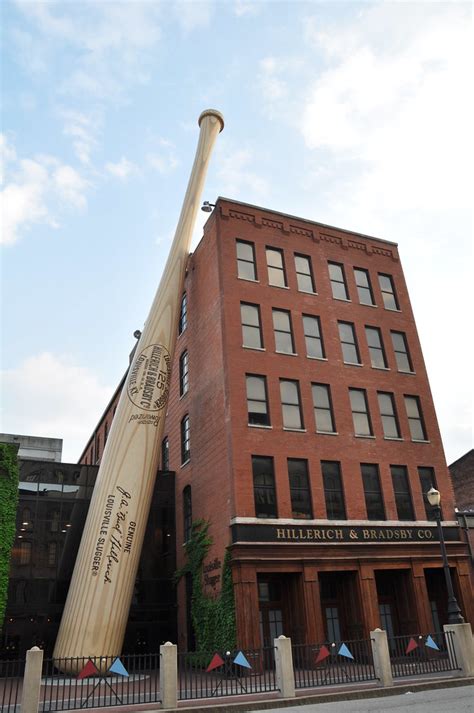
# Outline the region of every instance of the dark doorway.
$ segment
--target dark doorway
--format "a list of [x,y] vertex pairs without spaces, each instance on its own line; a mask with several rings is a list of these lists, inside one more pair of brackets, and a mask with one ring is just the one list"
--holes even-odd
[[389,637],[412,633],[418,630],[418,623],[410,570],[384,570],[375,572],[377,590],[379,613],[381,621],[381,627],[386,630]]
[[326,637],[329,642],[357,639],[361,637],[363,628],[361,617],[361,610],[358,586],[357,572],[345,571],[343,572],[335,572],[319,573],[321,604]]
[[270,574],[268,575],[258,575],[259,613],[261,642],[264,647],[273,646],[274,639],[281,635],[291,637],[293,642],[299,642],[302,638],[303,627],[302,622],[302,608],[299,592],[299,585],[300,575],[294,574]]
[[[448,598],[444,570],[441,568],[427,568],[424,570],[432,619],[433,633],[441,633],[443,629],[443,625],[448,623],[448,614],[447,610]],[[451,577],[455,596],[457,601],[460,605],[460,601],[455,569],[450,568]]]

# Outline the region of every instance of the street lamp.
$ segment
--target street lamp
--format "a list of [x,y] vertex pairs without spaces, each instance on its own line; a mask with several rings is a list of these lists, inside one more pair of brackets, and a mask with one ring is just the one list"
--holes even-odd
[[428,501],[433,508],[435,517],[437,524],[438,534],[441,550],[445,577],[448,594],[448,624],[459,624],[464,623],[464,619],[461,614],[459,606],[455,597],[449,567],[445,542],[441,524],[441,515],[440,502],[441,498],[439,490],[432,487],[426,494]]

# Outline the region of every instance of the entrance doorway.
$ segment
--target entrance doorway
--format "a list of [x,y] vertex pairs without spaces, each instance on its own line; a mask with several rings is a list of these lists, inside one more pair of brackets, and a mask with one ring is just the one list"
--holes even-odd
[[382,628],[386,631],[389,638],[395,636],[412,633],[418,629],[415,603],[410,570],[384,570],[375,572],[379,612]]
[[357,576],[357,572],[346,571],[342,572],[319,572],[321,604],[326,637],[327,641],[333,642],[361,638],[363,629],[361,615],[361,610]]
[[273,646],[274,639],[283,634],[296,642],[300,641],[303,630],[302,621],[302,609],[299,589],[300,579],[299,575],[293,574],[270,574],[268,575],[258,575],[257,581],[258,585],[259,605],[260,639],[264,647]]
[[[442,633],[443,624],[448,623],[448,611],[447,613],[448,597],[444,571],[442,568],[426,568],[424,571],[430,605],[431,615],[433,627],[433,633]],[[459,593],[457,585],[456,570],[450,567],[451,577],[455,596],[459,605],[460,602]]]

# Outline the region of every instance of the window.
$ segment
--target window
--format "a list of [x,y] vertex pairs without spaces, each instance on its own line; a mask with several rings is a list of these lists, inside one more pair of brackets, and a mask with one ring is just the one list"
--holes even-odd
[[379,283],[382,295],[384,305],[385,309],[392,310],[399,310],[399,306],[392,278],[390,275],[383,274],[379,274]]
[[288,459],[288,467],[290,490],[292,509],[292,517],[296,519],[310,519],[313,517],[311,503],[311,499],[309,487],[308,468],[307,460],[297,459]]
[[397,364],[398,371],[405,372],[413,372],[412,361],[409,353],[406,335],[402,332],[391,331],[391,334],[393,347]]
[[59,530],[60,514],[59,510],[56,509],[51,512],[50,527],[50,531],[53,532],[58,532]]
[[393,393],[379,392],[377,394],[384,435],[385,438],[400,438],[400,432],[396,410],[394,397]]
[[350,364],[361,364],[358,347],[356,339],[354,326],[352,323],[342,322],[338,322],[339,333],[344,362]]
[[329,268],[329,273],[333,297],[336,299],[349,300],[349,296],[347,288],[343,266],[341,264],[329,262],[328,264]]
[[270,425],[270,420],[268,408],[268,404],[266,382],[266,377],[262,376],[246,374],[246,381],[247,402],[248,416],[248,423],[252,425]]
[[182,296],[180,311],[178,330],[178,334],[181,335],[187,327],[187,297],[185,291]]
[[188,354],[187,350],[182,352],[179,361],[179,384],[180,396],[185,395],[188,391],[189,386],[188,369]]
[[190,457],[190,428],[189,415],[185,415],[181,422],[181,463],[184,464],[189,461]]
[[405,520],[412,521],[415,519],[408,479],[408,472],[406,466],[397,466],[391,465],[391,474],[398,516],[399,520]]
[[280,352],[294,354],[294,346],[290,313],[284,310],[272,309],[275,344],[275,348],[277,352]]
[[260,456],[252,456],[252,463],[254,490],[255,507],[256,517],[261,518],[276,518],[277,516],[275,484],[274,479],[274,473],[273,458]]
[[169,440],[167,436],[162,440],[161,449],[161,468],[164,472],[169,470]]
[[372,368],[387,368],[387,363],[382,339],[381,330],[378,328],[365,326],[366,337],[371,361]]
[[346,515],[340,468],[340,463],[331,461],[322,461],[321,465],[322,469],[327,515],[327,519],[346,519]]
[[31,561],[32,543],[28,541],[21,541],[19,549],[19,565],[28,565]]
[[100,441],[100,437],[98,434],[96,441],[96,456],[99,461],[100,458],[100,454],[101,456],[100,449],[101,444]]
[[312,358],[325,359],[325,354],[319,317],[307,315],[303,315],[303,324],[307,356]]
[[285,428],[296,429],[300,430],[304,428],[300,404],[299,386],[297,381],[284,380],[280,380],[280,389],[283,418],[283,425]]
[[427,437],[422,415],[420,401],[417,396],[404,396],[406,409],[410,430],[412,440],[422,441],[426,441]]
[[286,287],[287,285],[284,263],[283,254],[281,250],[267,247],[266,252],[268,275],[268,281],[270,285],[281,287]]
[[236,241],[237,255],[238,277],[242,279],[251,280],[257,280],[254,244],[238,240]]
[[242,332],[243,346],[251,348],[262,349],[263,347],[263,341],[260,323],[260,314],[259,307],[256,305],[245,303],[241,303],[241,316]]
[[104,446],[107,442],[108,436],[108,424],[109,423],[105,422],[104,431]]
[[304,292],[315,293],[315,288],[310,257],[302,255],[295,254],[295,267],[297,278],[298,290]]
[[427,498],[427,493],[432,487],[436,488],[436,483],[434,469],[431,467],[418,467],[418,471],[421,489],[423,496],[424,504],[427,520],[436,520],[435,514],[436,508],[430,504]]
[[91,465],[95,464],[94,463],[94,449],[92,445],[91,450],[90,457]]
[[354,275],[358,293],[359,301],[361,304],[370,305],[375,305],[375,304],[368,271],[364,269],[354,268]]
[[355,435],[362,436],[372,436],[372,430],[368,408],[367,399],[365,390],[359,389],[349,389],[350,400],[352,412]]
[[54,542],[49,542],[47,546],[47,558],[48,566],[54,566],[56,565],[57,557],[57,543],[53,541]]
[[191,486],[187,485],[183,490],[183,541],[188,542],[191,536],[192,528],[192,495]]
[[361,469],[364,491],[368,520],[385,520],[385,511],[380,482],[378,465],[373,464],[361,464]]
[[316,431],[322,433],[335,433],[335,425],[332,407],[329,385],[321,384],[312,384],[312,392],[316,427]]

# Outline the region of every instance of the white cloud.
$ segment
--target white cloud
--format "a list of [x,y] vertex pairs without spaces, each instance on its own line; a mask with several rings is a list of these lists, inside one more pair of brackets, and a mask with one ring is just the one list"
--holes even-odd
[[257,165],[253,152],[248,148],[232,149],[224,139],[219,145],[216,154],[217,174],[220,194],[238,199],[255,203],[258,199],[263,199],[268,193],[268,183],[263,177],[253,171],[251,167]]
[[170,141],[164,138],[160,138],[155,142],[158,144],[158,148],[149,153],[147,157],[147,161],[149,165],[163,175],[175,169],[179,166],[179,161],[176,155],[174,144]]
[[101,130],[103,121],[101,114],[97,112],[86,114],[82,112],[69,109],[64,109],[59,113],[64,122],[63,131],[64,135],[71,137],[75,153],[80,162],[85,165],[89,165],[91,161],[91,154],[98,144],[97,135]]
[[107,172],[116,177],[122,180],[126,180],[130,176],[137,173],[138,169],[136,165],[127,159],[126,157],[122,156],[120,160],[116,163],[108,162],[105,167]]
[[33,159],[18,158],[14,148],[3,135],[1,143],[2,157],[5,166],[2,184],[5,184],[0,194],[0,212],[2,223],[2,232],[0,242],[4,244],[14,244],[20,237],[23,232],[35,224],[49,224],[52,228],[57,227],[55,213],[67,206],[83,209],[86,205],[85,194],[90,184],[73,167],[60,163],[56,158],[49,156],[37,156]]
[[5,414],[1,428],[3,432],[50,437],[64,438],[63,461],[76,462],[113,391],[113,387],[101,384],[95,374],[89,369],[78,365],[66,356],[44,352],[25,359],[17,368],[4,371],[2,375],[4,394],[3,399]]
[[256,0],[234,0],[233,10],[234,14],[238,17],[253,17],[259,14],[260,10],[259,5]]
[[175,18],[181,27],[184,33],[189,34],[190,32],[204,28],[209,25],[214,8],[214,2],[207,0],[200,0],[197,2],[192,2],[189,0],[175,0],[172,4],[167,6],[173,10]]

